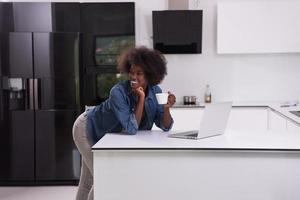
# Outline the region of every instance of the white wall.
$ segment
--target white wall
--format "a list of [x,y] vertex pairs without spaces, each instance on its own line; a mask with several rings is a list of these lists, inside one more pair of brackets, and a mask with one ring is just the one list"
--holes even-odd
[[300,53],[280,54],[249,54],[217,55],[216,50],[217,4],[218,0],[200,0],[193,8],[203,9],[203,46],[202,44],[203,53],[199,55],[167,55],[169,66],[168,64],[169,73],[162,85],[165,90],[172,89],[181,101],[183,95],[197,95],[203,102],[203,96],[205,84],[209,83],[212,88],[212,96],[213,100],[232,100],[237,101],[260,100],[283,100],[296,99],[300,98]]
[[[227,0],[190,0],[190,7],[196,9],[203,9],[203,35],[202,54],[176,55],[166,55],[168,62],[168,75],[160,86],[165,90],[171,90],[176,94],[178,101],[182,101],[182,96],[187,95],[196,95],[202,102],[206,83],[211,85],[213,101],[230,100],[238,101],[263,100],[291,100],[300,98],[300,53],[278,54],[248,54],[218,55],[216,50],[217,20],[217,2]],[[151,15],[153,10],[162,10],[167,9],[168,4],[168,0],[135,0],[136,4],[136,39],[137,45],[144,45],[152,47],[152,19]],[[103,1],[99,0],[97,1],[79,1],[82,2],[127,2],[122,0]],[[244,1],[242,0],[230,0],[233,1]],[[269,0],[259,0],[263,2]]]

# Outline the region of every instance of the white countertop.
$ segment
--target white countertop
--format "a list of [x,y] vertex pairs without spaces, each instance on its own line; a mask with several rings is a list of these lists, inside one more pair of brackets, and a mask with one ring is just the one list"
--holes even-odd
[[[274,101],[243,101],[239,102],[233,102],[233,107],[268,107],[272,109],[282,115],[299,124],[300,126],[300,117],[297,116],[289,112],[290,111],[300,111],[300,104],[298,104],[297,106],[283,107],[280,106],[284,104],[284,102]],[[198,104],[194,105],[189,105],[175,104],[173,108],[204,108],[205,104],[203,103]]]
[[[175,131],[166,132],[158,131],[140,131],[135,135],[129,135],[117,133],[106,134],[100,141],[93,146],[93,150],[129,150],[136,149],[153,150],[157,149],[184,150],[194,149],[205,150],[258,150],[281,151],[300,151],[300,134],[290,132],[258,131],[251,132],[243,131],[236,132],[228,129],[224,135],[198,140],[179,139],[166,137],[169,134],[175,133]],[[300,118],[289,111],[300,111],[300,105],[287,107],[281,107],[282,103],[280,102],[264,102],[266,103],[258,102],[255,103],[251,102],[246,103],[244,102],[239,103],[235,102],[233,106],[260,107],[267,107],[273,110],[300,125]],[[193,108],[195,106],[183,106],[184,108],[189,107]],[[199,108],[202,105],[198,105]]]
[[[232,107],[267,107],[272,104],[278,104],[281,102],[277,101],[233,101]],[[190,108],[197,107],[204,107],[205,105],[206,104],[202,102],[198,102],[194,105],[183,105],[183,103],[181,102],[174,104],[173,108],[179,108],[192,107]]]
[[296,134],[288,132],[261,131],[253,132],[237,132],[229,130],[223,135],[197,140],[170,138],[166,136],[175,132],[149,131],[140,131],[135,135],[130,135],[113,133],[107,134],[97,143],[92,147],[93,151],[102,150],[192,150],[245,150],[290,151],[300,151],[300,134]]
[[[234,107],[267,107],[271,104],[275,104],[279,102],[273,101],[234,101],[232,105]],[[205,105],[205,103],[200,103],[198,102],[194,105],[183,105],[182,101],[181,103],[174,104],[173,108],[191,108],[204,107]]]

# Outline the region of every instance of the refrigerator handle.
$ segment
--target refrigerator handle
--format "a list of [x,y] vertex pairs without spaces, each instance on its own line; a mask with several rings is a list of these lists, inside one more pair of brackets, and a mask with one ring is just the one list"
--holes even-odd
[[0,77],[0,87],[1,85],[0,89],[1,90],[2,90],[1,92],[0,90],[0,120],[2,120],[0,121],[4,120],[4,111],[2,110],[4,110],[3,106],[4,106],[3,100],[3,96],[2,92],[3,94],[3,86],[2,88],[3,82],[2,77]]
[[3,98],[2,100],[3,97],[0,91],[0,119],[1,121],[4,120],[4,113],[3,102]]
[[34,108],[35,110],[39,110],[40,108],[40,79],[37,78],[32,80],[34,80]]
[[29,108],[30,110],[34,110],[34,81],[33,81],[34,79],[29,78],[28,81],[29,88],[28,93],[29,104]]

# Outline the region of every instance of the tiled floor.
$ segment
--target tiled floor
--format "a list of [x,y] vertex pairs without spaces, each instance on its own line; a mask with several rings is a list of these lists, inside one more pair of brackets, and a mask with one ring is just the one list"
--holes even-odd
[[25,187],[6,187],[0,186],[0,200],[74,200],[75,198],[76,192],[77,190],[77,186],[47,186]]

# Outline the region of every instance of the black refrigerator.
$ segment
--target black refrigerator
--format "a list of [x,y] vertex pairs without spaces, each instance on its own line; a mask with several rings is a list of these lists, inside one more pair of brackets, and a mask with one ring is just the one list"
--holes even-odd
[[72,126],[80,111],[79,79],[80,53],[80,34],[71,32],[67,33],[61,32],[11,32],[1,33],[0,48],[1,48],[0,59],[0,160],[0,185],[71,184],[77,184],[80,172],[80,155],[76,148],[72,138]]

